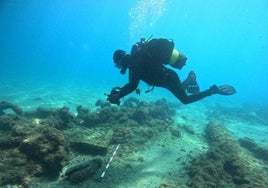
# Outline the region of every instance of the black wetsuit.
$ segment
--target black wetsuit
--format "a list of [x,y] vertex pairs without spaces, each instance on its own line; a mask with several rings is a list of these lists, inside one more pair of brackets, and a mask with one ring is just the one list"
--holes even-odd
[[[137,52],[133,52],[125,58],[128,62],[129,66],[128,65],[129,73],[129,83],[128,83],[122,87],[119,94],[120,98],[125,96],[134,91],[138,86],[140,80],[141,80],[148,84],[152,86],[162,87],[167,89],[173,93],[183,104],[191,103],[199,100],[211,95],[209,89],[192,95],[187,95],[178,76],[175,71],[164,66],[163,64],[168,64],[174,45],[173,42],[168,41],[173,45],[163,45],[164,50],[159,53],[160,48],[158,49],[154,48],[154,50],[150,50],[152,46],[147,50],[142,49]],[[168,43],[163,41],[163,44],[167,44]],[[161,53],[164,52],[165,54]]]

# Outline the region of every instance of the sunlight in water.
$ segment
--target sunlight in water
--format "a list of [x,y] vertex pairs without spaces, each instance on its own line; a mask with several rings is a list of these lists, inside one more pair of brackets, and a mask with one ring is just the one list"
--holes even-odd
[[136,6],[130,9],[129,13],[130,19],[129,31],[130,37],[131,39],[135,37],[136,36],[141,36],[146,30],[150,29],[150,27],[154,26],[158,19],[162,16],[166,9],[166,4],[167,4],[166,0],[161,0],[157,1],[153,0],[141,0],[137,1]]

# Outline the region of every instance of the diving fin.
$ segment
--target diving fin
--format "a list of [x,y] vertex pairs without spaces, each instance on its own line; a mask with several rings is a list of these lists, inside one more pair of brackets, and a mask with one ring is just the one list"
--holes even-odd
[[225,84],[226,85],[223,85],[218,87],[218,92],[216,93],[223,95],[232,95],[236,93],[236,90],[233,86]]

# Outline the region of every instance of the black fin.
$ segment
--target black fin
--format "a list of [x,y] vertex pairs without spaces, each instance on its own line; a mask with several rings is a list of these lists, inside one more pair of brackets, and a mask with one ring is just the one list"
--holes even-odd
[[236,93],[236,90],[233,86],[225,84],[226,85],[219,86],[218,89],[219,89],[218,94],[225,95],[232,95]]

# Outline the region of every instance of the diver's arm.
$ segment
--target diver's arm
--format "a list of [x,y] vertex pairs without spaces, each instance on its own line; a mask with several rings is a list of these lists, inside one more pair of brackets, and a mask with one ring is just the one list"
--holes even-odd
[[139,80],[139,75],[136,71],[130,70],[129,71],[129,83],[125,84],[121,89],[119,94],[120,98],[121,98],[129,94],[135,90],[138,86],[140,79]]
[[135,90],[138,86],[140,80],[139,71],[134,71],[134,70],[133,66],[132,68],[129,68],[129,83],[126,84],[122,87],[117,87],[113,88],[110,94],[109,94],[107,99],[110,103],[120,105],[120,98],[121,98],[129,94]]

